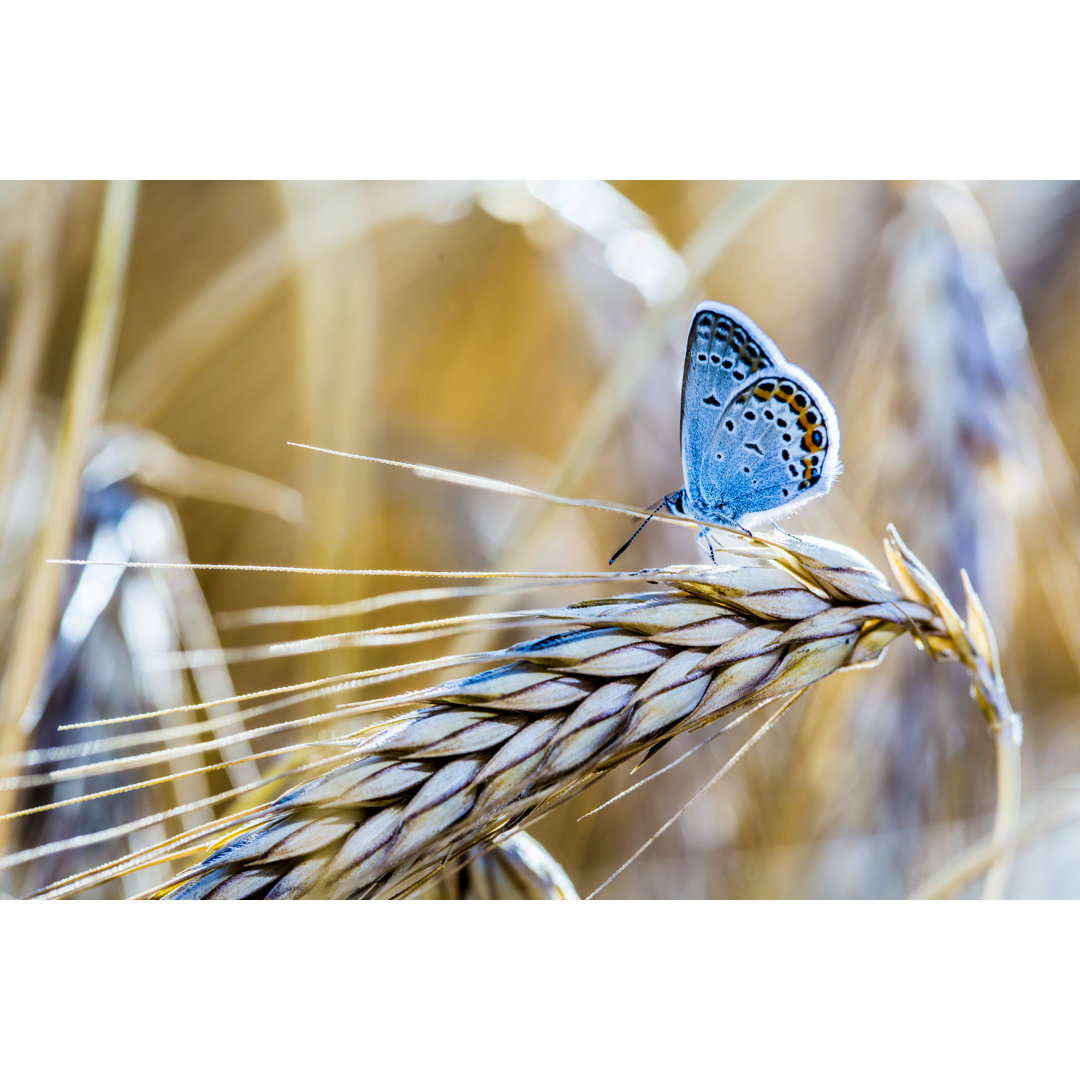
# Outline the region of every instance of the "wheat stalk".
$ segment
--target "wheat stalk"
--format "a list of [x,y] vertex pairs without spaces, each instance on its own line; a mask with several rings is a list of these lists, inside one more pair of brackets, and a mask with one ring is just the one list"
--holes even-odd
[[[973,592],[969,592],[967,620],[962,620],[935,582],[893,531],[885,545],[897,586],[851,549],[785,534],[755,539],[752,550],[768,560],[726,568],[675,567],[649,575],[662,590],[550,609],[535,624],[574,623],[574,627],[497,652],[498,666],[430,689],[420,708],[389,723],[329,742],[346,762],[219,827],[235,830],[224,837],[185,834],[137,859],[114,865],[114,874],[212,842],[209,855],[154,893],[175,898],[402,897],[497,842],[619,765],[649,753],[678,734],[722,722],[728,728],[765,702],[788,697],[845,668],[875,663],[894,639],[910,633],[934,659],[958,659],[970,672],[974,696],[1000,742],[1019,746],[1019,721],[1008,704],[991,629]],[[42,893],[61,896],[102,880],[92,874]],[[1010,794],[998,828],[1005,831],[1014,816],[1015,798]]]

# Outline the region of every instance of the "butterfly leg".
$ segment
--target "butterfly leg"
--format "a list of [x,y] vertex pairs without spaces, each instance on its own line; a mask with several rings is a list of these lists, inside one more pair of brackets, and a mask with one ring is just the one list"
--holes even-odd
[[712,563],[716,565],[715,551],[711,541],[710,531],[706,528],[702,528],[699,532],[697,538],[698,546],[708,551]]

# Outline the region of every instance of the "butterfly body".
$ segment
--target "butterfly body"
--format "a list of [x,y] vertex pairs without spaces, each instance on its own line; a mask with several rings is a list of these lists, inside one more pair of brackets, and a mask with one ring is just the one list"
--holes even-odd
[[834,408],[822,388],[802,369],[787,361],[776,345],[744,313],[730,306],[710,301],[697,307],[689,331],[682,386],[681,441],[685,488],[665,497],[658,505],[673,514],[730,527],[776,519],[827,491],[841,471],[839,425]]

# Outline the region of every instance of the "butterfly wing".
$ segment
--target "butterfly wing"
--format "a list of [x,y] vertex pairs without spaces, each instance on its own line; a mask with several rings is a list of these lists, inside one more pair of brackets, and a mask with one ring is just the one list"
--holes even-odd
[[787,363],[746,383],[731,399],[722,412],[703,455],[699,470],[701,495],[705,506],[715,506],[725,515],[737,521],[756,514],[777,516],[828,490],[840,471],[838,422],[831,404],[821,388],[804,372]]
[[685,362],[682,395],[681,444],[686,490],[691,502],[700,508],[710,504],[703,501],[702,466],[722,415],[734,396],[753,379],[786,362],[772,341],[743,313],[727,305],[708,301],[697,308],[689,332]]

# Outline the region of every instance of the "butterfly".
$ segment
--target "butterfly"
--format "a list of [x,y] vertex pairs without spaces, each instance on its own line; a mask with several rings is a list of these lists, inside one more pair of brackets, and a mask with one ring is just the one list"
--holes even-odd
[[[608,563],[618,558],[657,511],[740,529],[747,522],[772,520],[827,492],[841,471],[839,424],[833,406],[823,390],[805,371],[786,360],[776,345],[748,316],[731,306],[707,300],[696,309],[688,336],[682,388],[681,442],[685,487],[660,499],[646,520]],[[713,555],[707,528],[699,535]]]

